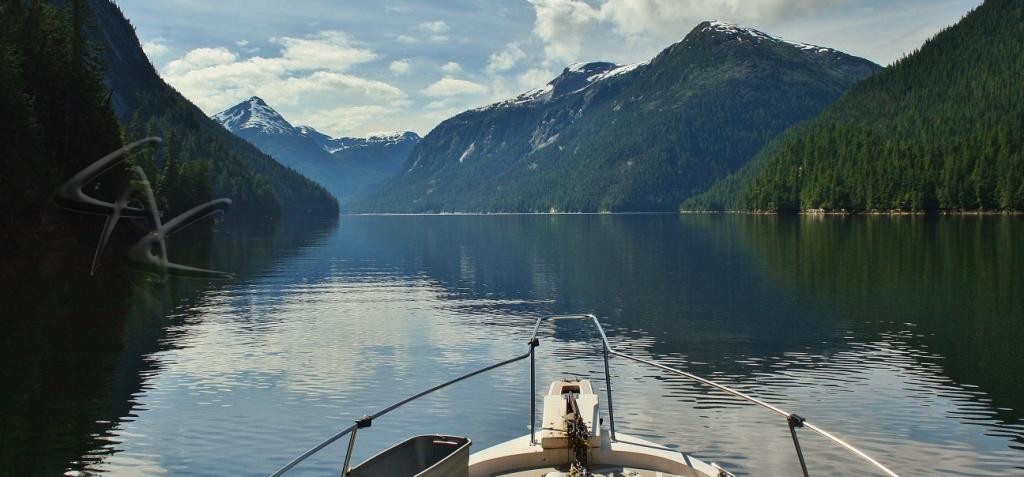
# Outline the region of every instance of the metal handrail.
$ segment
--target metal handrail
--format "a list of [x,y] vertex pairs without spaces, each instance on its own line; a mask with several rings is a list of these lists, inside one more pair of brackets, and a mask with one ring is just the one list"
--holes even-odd
[[535,433],[536,413],[535,350],[539,344],[538,333],[541,324],[548,320],[591,320],[599,332],[602,342],[609,421],[610,439],[616,441],[614,412],[613,410],[609,356],[617,356],[651,366],[655,368],[685,377],[770,410],[786,418],[804,477],[809,476],[796,432],[796,428],[805,427],[848,450],[891,477],[900,477],[896,473],[845,441],[808,422],[802,417],[744,393],[696,375],[648,360],[617,351],[611,347],[603,328],[596,316],[592,314],[554,315],[537,318],[528,343],[529,349],[526,353],[465,374],[400,401],[372,415],[364,416],[349,427],[337,433],[304,453],[273,473],[271,477],[281,476],[309,457],[346,435],[351,434],[342,470],[342,477],[347,474],[357,431],[370,426],[373,420],[419,398],[474,376],[530,357],[531,378],[530,443],[536,445]]
[[533,350],[536,344],[531,341],[529,351],[521,355],[465,374],[400,401],[374,414],[366,416],[358,420],[351,426],[337,433],[304,453],[273,473],[270,477],[278,477],[284,474],[309,457],[315,454],[327,446],[348,434],[352,434],[348,449],[342,474],[346,473],[354,442],[354,438],[358,429],[369,427],[373,420],[386,414],[408,403],[446,387],[482,373],[522,360],[533,355]]
[[[744,393],[696,375],[648,360],[617,351],[611,347],[600,323],[595,315],[591,314],[582,315],[562,315],[551,318],[560,319],[591,319],[600,333],[605,353],[635,361],[675,374],[683,376],[770,410],[785,417],[789,426],[804,475],[808,474],[797,438],[795,428],[805,427],[848,450],[891,477],[899,477],[896,473],[855,447],[830,433],[808,422],[799,415],[785,411],[778,407]],[[609,398],[609,412],[610,428],[614,429],[614,418],[611,412],[611,402]],[[614,441],[614,430],[611,437]],[[610,381],[608,385],[610,395]]]

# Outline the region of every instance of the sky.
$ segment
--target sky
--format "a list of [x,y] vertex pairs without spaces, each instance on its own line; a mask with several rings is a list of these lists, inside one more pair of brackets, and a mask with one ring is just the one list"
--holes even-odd
[[384,1],[275,0],[117,0],[142,40],[145,51],[164,79],[211,116],[253,95],[260,96],[295,125],[308,125],[337,138],[408,129],[424,135],[441,121],[465,110],[488,104],[546,84],[572,62],[609,61],[622,64],[646,61],[690,32],[702,20],[723,20],[758,29],[789,40],[834,48],[886,65],[915,50],[939,30],[956,22],[982,0],[482,0]]

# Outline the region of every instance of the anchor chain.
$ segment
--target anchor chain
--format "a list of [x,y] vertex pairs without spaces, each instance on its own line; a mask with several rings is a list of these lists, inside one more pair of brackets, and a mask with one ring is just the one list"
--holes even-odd
[[590,433],[579,411],[577,403],[573,394],[569,393],[567,398],[571,406],[574,416],[566,421],[566,432],[568,437],[573,460],[570,466],[570,476],[575,477],[591,477],[592,475],[588,467],[589,443]]

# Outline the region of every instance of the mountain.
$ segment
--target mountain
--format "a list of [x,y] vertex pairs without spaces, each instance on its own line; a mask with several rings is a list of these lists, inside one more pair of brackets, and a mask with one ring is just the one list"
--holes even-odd
[[1014,0],[988,0],[953,26],[941,32],[916,51],[875,76],[859,84],[817,118],[783,135],[745,169],[682,206],[688,209],[742,208],[779,211],[816,209],[852,211],[1024,210],[1024,88],[1020,87],[1024,72],[1024,3]]
[[262,99],[254,96],[211,117],[229,131],[251,143],[280,162],[296,170],[321,184],[340,200],[344,201],[372,191],[385,180],[397,174],[408,155],[421,138],[413,132],[401,132],[371,136],[367,138],[333,138],[308,126],[294,126]]
[[[195,197],[227,197],[233,200],[231,215],[250,216],[278,215],[282,213],[324,216],[336,216],[338,211],[337,201],[322,187],[281,165],[248,143],[232,135],[162,80],[144,53],[133,28],[119,8],[109,0],[87,0],[87,4],[93,15],[89,31],[92,41],[100,52],[100,62],[110,94],[110,101],[129,141],[155,135],[164,138],[164,153],[153,156],[142,156],[138,160],[150,178],[179,176],[177,172],[167,174],[167,162],[184,171],[191,171],[204,190],[197,193],[192,186],[180,194],[189,203],[167,200],[166,207],[172,210],[194,206]],[[173,189],[176,185],[168,183],[162,189]]]
[[381,133],[372,135],[366,138],[352,138],[346,137],[331,140],[325,147],[344,167],[354,170],[360,168],[365,171],[364,188],[353,196],[358,197],[378,190],[386,180],[396,176],[402,171],[402,167],[409,156],[421,139],[419,135],[413,132],[404,132]]
[[354,210],[393,212],[486,211],[675,211],[679,203],[747,163],[769,140],[792,124],[815,116],[857,82],[881,69],[869,61],[831,49],[786,41],[749,28],[721,22],[703,22],[680,41],[647,62],[622,66],[604,62],[571,65],[545,86],[504,101],[462,113],[439,124],[413,150],[402,174],[354,206]]

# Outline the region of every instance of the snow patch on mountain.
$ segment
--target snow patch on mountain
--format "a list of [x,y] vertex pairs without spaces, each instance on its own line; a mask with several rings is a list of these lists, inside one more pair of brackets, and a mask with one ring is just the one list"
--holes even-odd
[[475,151],[475,142],[469,145],[467,149],[463,152],[459,159],[459,163],[463,162],[471,156]]
[[574,63],[570,65],[566,68],[566,71],[574,73],[578,73],[583,71],[591,63],[583,62],[577,62],[579,63]]
[[526,105],[526,104],[543,102],[550,98],[553,87],[550,83],[544,86],[522,93],[515,97],[473,109],[470,111],[484,111],[511,106]]
[[295,127],[295,131],[299,134],[305,136],[311,137],[315,137],[330,138],[325,134],[321,133],[310,126],[300,125]]
[[587,89],[601,81],[631,72],[652,62],[648,61],[627,65],[620,65],[604,62],[575,63],[566,67],[561,74],[542,87],[527,91],[511,98],[473,109],[478,112],[513,106],[520,106],[547,102],[553,99],[575,94]]
[[412,139],[416,139],[420,138],[417,134],[409,131],[392,131],[388,132],[371,132],[366,139],[366,142],[380,144],[395,144]]
[[783,43],[796,47],[802,50],[818,53],[824,53],[835,52],[835,50],[819,46],[796,42],[773,36],[752,28],[739,26],[733,23],[717,20],[709,22],[700,32],[707,32],[711,31],[745,36],[760,41],[769,41]]
[[649,64],[651,60],[648,61],[619,66],[609,71],[588,77],[588,79],[591,83],[630,72],[638,68]]
[[286,119],[259,97],[254,96],[226,110],[211,116],[228,130],[236,133],[244,131],[267,135],[288,135],[306,137],[327,152],[332,153],[351,148],[375,146],[390,146],[409,141],[418,142],[420,138],[415,132],[405,131],[374,133],[366,138],[345,137],[334,138],[307,125],[292,126]]
[[276,111],[264,102],[261,98],[254,96],[233,107],[214,115],[213,119],[221,123],[227,129],[234,132],[247,129],[256,129],[259,133],[270,134],[295,134],[295,128]]

